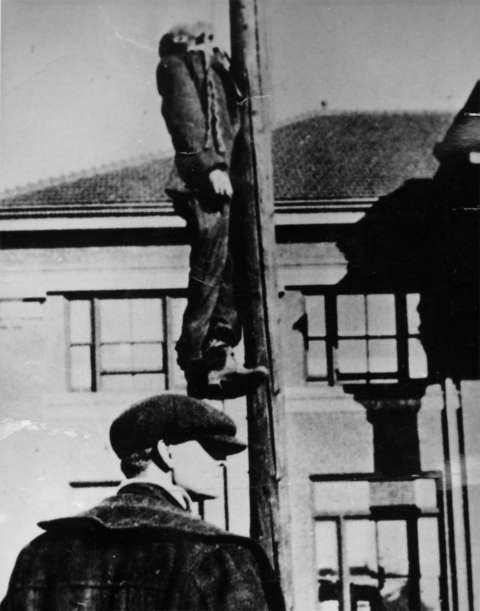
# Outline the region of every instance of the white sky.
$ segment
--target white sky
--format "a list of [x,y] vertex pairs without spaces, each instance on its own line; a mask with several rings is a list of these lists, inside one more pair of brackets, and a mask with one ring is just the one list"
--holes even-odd
[[[214,21],[221,44],[228,45],[228,0],[2,0],[2,164],[0,176],[0,190],[146,154],[169,150],[171,144],[160,115],[160,103],[154,80],[159,36],[175,22],[203,19]],[[469,0],[270,0],[271,18],[273,100],[277,121],[320,108],[321,101],[326,99],[329,109],[416,109],[455,110],[462,106],[479,75],[480,1]]]

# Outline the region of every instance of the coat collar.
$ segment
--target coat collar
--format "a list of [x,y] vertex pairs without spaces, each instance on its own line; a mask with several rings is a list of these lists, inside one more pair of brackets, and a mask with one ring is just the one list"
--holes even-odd
[[132,483],[120,489],[116,495],[105,499],[99,504],[91,509],[74,516],[39,522],[38,525],[45,530],[64,530],[79,529],[96,526],[112,530],[153,529],[159,531],[174,531],[178,533],[206,535],[231,535],[197,517],[193,516],[182,509],[166,490],[154,484],[148,483]]
[[187,511],[191,512],[192,508],[192,501],[187,492],[182,488],[173,484],[164,485],[154,481],[143,478],[132,478],[123,481],[117,490],[117,494],[128,492],[137,491],[141,494],[149,495],[163,499],[167,499]]

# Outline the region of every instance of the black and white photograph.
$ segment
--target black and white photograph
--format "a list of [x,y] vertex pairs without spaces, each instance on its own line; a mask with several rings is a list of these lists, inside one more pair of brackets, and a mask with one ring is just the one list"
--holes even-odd
[[0,0],[0,611],[480,611],[480,5],[478,0]]

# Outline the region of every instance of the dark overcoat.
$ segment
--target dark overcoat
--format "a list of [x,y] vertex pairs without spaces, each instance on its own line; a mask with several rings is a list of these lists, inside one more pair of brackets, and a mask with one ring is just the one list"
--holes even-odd
[[229,71],[226,57],[219,50],[210,58],[200,51],[171,54],[161,59],[157,69],[157,87],[162,99],[162,113],[171,136],[175,151],[175,165],[179,175],[189,189],[195,191],[208,189],[208,173],[217,168],[230,172],[235,141],[239,128],[239,118],[238,105],[242,99]]
[[184,511],[159,487],[149,484],[131,484],[89,511],[78,516],[39,523],[46,531],[23,549],[17,560],[6,597],[0,607],[1,611],[131,611],[215,610],[220,611],[268,610],[284,611],[282,595],[267,559],[260,547],[252,540],[227,533]]

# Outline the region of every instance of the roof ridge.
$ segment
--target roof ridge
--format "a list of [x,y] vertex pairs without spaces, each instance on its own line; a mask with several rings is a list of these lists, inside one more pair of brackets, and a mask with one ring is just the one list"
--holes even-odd
[[64,173],[35,181],[28,182],[21,185],[16,185],[0,192],[0,200],[10,198],[40,190],[63,185],[87,178],[91,178],[129,167],[134,167],[156,159],[160,160],[167,159],[174,154],[170,151],[166,151],[150,152],[96,165],[81,170]]
[[371,109],[358,110],[350,109],[335,109],[328,108],[324,109],[318,109],[306,111],[281,120],[275,123],[274,129],[283,128],[302,121],[314,118],[321,117],[343,116],[350,115],[387,115],[389,116],[396,115],[448,115],[454,116],[457,112],[453,110],[429,109],[387,109],[389,110]]

